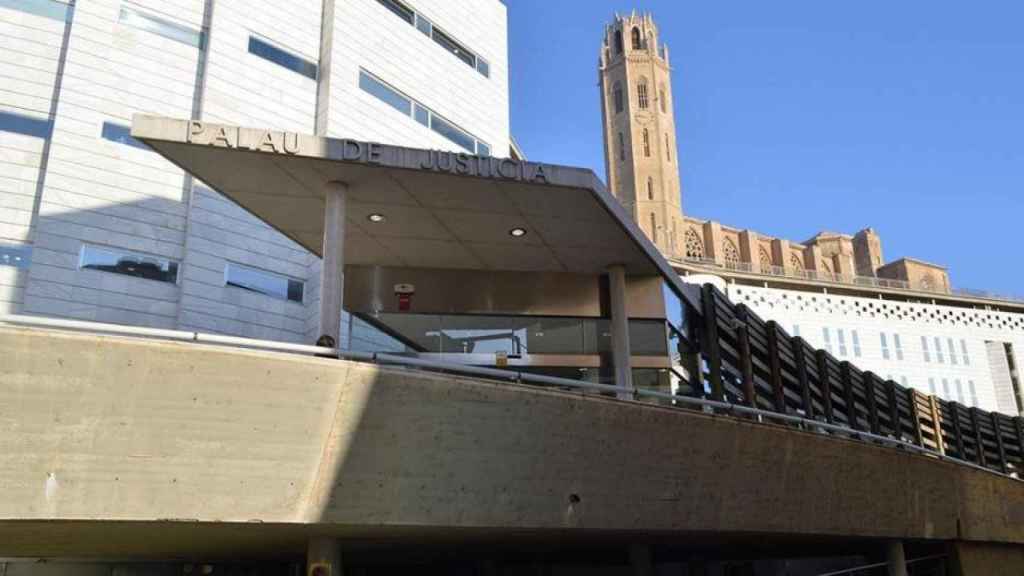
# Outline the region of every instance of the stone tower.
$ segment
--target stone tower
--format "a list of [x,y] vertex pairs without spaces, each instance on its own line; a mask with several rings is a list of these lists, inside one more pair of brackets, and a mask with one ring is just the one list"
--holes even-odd
[[628,16],[616,15],[613,22],[607,26],[599,60],[599,77],[601,93],[606,171],[609,188],[654,243],[667,255],[677,255],[683,250],[679,240],[683,230],[680,185],[674,123],[668,46],[659,43],[657,28],[650,14],[638,15],[634,13]]

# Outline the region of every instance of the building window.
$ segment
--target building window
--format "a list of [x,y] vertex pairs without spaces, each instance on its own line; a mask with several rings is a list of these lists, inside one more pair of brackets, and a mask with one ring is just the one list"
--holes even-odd
[[647,81],[645,78],[641,78],[637,85],[638,105],[639,109],[643,110],[648,108],[649,101],[648,98],[648,90]]
[[930,377],[928,378],[930,394],[936,397],[937,393],[936,385],[934,377]]
[[397,0],[378,0],[378,2],[394,14],[433,40],[440,46],[468,65],[476,70],[485,77],[489,77],[489,64],[459,42],[433,25],[431,21]]
[[616,114],[623,112],[623,96],[621,82],[616,81],[613,87],[613,93],[614,105]]
[[791,254],[790,264],[792,268],[796,271],[803,271],[804,267],[802,262],[800,258],[797,254]]
[[965,340],[961,338],[960,343],[962,355],[964,365],[970,365],[970,360],[967,345]]
[[131,136],[129,127],[127,126],[110,122],[105,122],[102,124],[101,137],[110,141],[148,151],[151,150],[147,145]]
[[419,123],[430,128],[469,152],[482,156],[490,156],[491,152],[490,145],[479,139],[474,137],[464,130],[439,116],[431,110],[364,70],[360,70],[359,86],[362,90],[407,116],[411,116]]
[[881,353],[884,360],[890,360],[890,352],[888,346],[886,334],[884,332],[880,334],[880,343]]
[[903,347],[902,349],[901,339],[899,334],[894,334],[893,337],[895,349],[896,359],[900,361],[904,360]]
[[618,144],[620,161],[625,161],[625,152],[623,132],[618,132]]
[[772,260],[770,255],[763,246],[759,246],[759,262],[760,268],[762,272],[770,272],[773,266]]
[[826,350],[832,355],[833,351],[831,340],[831,336],[830,331],[828,327],[823,327],[823,338]]
[[85,270],[95,270],[120,274],[164,282],[177,283],[178,262],[166,258],[141,254],[110,248],[104,248],[88,245],[83,245],[81,250],[79,268]]
[[953,400],[950,392],[949,382],[947,378],[942,378],[943,392],[943,397],[948,400]]
[[800,327],[798,324],[794,324],[793,327],[793,336],[798,337],[800,336]]
[[666,157],[668,162],[672,162],[671,150],[671,146],[668,134],[667,133],[665,137],[666,153]]
[[837,329],[837,335],[839,355],[844,357],[848,355],[848,350],[846,345],[845,332],[843,329]]
[[962,383],[960,379],[955,379],[955,383],[957,394],[957,401],[964,405],[965,399],[963,391]]
[[693,259],[701,259],[704,257],[703,250],[703,243],[700,237],[694,229],[688,227],[685,234],[685,257]]
[[650,215],[650,220],[651,238],[652,242],[657,243],[657,234],[656,217],[653,211]]
[[653,178],[649,176],[647,180],[647,190],[648,200],[654,200],[654,189]]
[[952,365],[958,365],[958,362],[956,350],[953,339],[948,337],[947,342],[949,350],[949,354],[950,360]]
[[734,268],[740,263],[740,253],[732,239],[727,237],[723,239],[723,260],[726,265]]
[[931,362],[931,359],[928,346],[928,341],[926,337],[922,335],[921,342],[923,358],[925,362]]
[[621,29],[616,29],[614,36],[614,42],[615,46],[616,54],[622,54],[623,50],[623,40],[622,33]]
[[642,134],[643,149],[645,158],[650,156],[650,140],[648,128],[644,128]]
[[52,0],[0,0],[0,7],[17,10],[22,12],[55,20],[62,21],[67,21],[71,8],[69,3]]
[[632,47],[635,51],[641,49],[641,35],[640,30],[636,27],[634,27],[631,33],[632,43]]
[[195,47],[201,50],[204,49],[204,35],[201,31],[149,14],[133,9],[121,7],[120,11],[119,20],[122,24],[161,36],[165,38]]
[[0,245],[0,266],[6,266],[26,269],[30,266],[31,260],[32,246],[28,245]]
[[945,361],[941,342],[939,337],[934,337],[935,350],[935,354],[937,362],[941,364]]
[[900,379],[901,383],[904,388],[909,388],[908,380],[906,376],[901,376]]
[[858,358],[862,356],[862,353],[859,339],[859,335],[857,330],[851,330],[851,336],[854,356]]
[[249,36],[248,52],[256,56],[316,81],[318,75],[317,64],[282,49],[254,36]]
[[0,131],[15,133],[40,138],[49,138],[52,128],[52,122],[47,119],[37,118],[5,111],[0,111]]
[[662,114],[667,112],[667,103],[665,87],[664,83],[662,83],[659,88],[659,103]]
[[972,380],[968,380],[968,387],[970,396],[970,400],[971,406],[978,406],[978,399],[976,391],[975,382]]
[[304,287],[304,282],[269,272],[252,268],[238,264],[228,262],[225,267],[225,285],[240,288],[275,298],[299,303],[303,303]]

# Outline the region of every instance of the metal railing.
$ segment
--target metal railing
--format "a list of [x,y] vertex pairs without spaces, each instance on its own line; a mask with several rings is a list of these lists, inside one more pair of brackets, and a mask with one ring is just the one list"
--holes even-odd
[[[820,574],[816,576],[863,576],[874,575],[885,576],[888,572],[889,562],[878,562],[874,563]],[[906,567],[912,569],[917,565],[927,562],[931,562],[940,561],[944,562],[948,559],[948,555],[944,554],[940,554],[905,560]]]
[[987,468],[899,439],[792,414],[784,414],[719,400],[679,395],[645,388],[630,388],[511,370],[467,365],[391,354],[350,351],[334,348],[186,331],[139,327],[84,321],[20,315],[0,315],[0,324],[69,331],[94,333],[263,350],[332,358],[475,376],[518,383],[533,384],[611,395],[625,401],[646,398],[657,399],[660,406],[748,418],[752,417],[757,421],[793,425],[804,431],[829,435],[833,433],[848,439],[856,439],[924,455],[1003,477],[1020,480],[1015,476]]
[[839,274],[815,270],[796,269],[773,265],[766,269],[754,269],[753,264],[748,262],[722,262],[709,258],[680,257],[676,259],[686,263],[703,267],[772,277],[776,277],[877,288],[911,290],[939,295],[951,295],[999,301],[1024,302],[1024,296],[963,288],[954,288],[950,290],[938,287],[914,286],[904,280],[866,276]]

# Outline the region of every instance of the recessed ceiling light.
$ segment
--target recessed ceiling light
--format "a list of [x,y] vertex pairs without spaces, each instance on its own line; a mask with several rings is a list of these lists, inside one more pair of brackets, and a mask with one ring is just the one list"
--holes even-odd
[[527,233],[526,229],[519,227],[515,227],[517,228],[512,228],[509,232],[510,235],[514,237],[524,237]]
[[385,221],[385,217],[381,214],[377,213],[372,213],[367,217],[370,222],[379,223]]

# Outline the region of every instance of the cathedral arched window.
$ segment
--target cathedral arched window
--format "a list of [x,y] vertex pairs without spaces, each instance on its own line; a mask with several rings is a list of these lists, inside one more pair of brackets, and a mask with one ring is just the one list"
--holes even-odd
[[619,156],[621,161],[625,161],[625,152],[623,132],[618,132],[618,140]]
[[635,51],[641,49],[641,34],[639,28],[635,27],[632,30],[632,47]]
[[650,218],[651,240],[657,245],[657,235],[656,218],[655,213],[651,212],[650,214]]
[[793,269],[797,271],[804,271],[804,266],[802,261],[797,254],[791,254],[790,264]]
[[665,138],[666,158],[668,162],[672,162],[671,147],[670,140],[668,135],[666,133]]
[[645,157],[650,157],[650,138],[648,129],[644,127],[642,134],[643,151]]
[[653,178],[649,176],[647,180],[647,190],[648,200],[654,200],[654,187]]
[[613,87],[613,95],[615,110],[616,113],[621,113],[623,110],[623,99],[622,86],[620,82],[616,81]]
[[615,31],[615,38],[614,38],[616,54],[622,54],[623,50],[623,40],[621,28]]
[[762,272],[769,272],[773,264],[771,257],[767,250],[763,246],[759,246],[759,261],[760,267]]
[[663,82],[659,88],[659,96],[658,94],[659,99],[660,107],[662,113],[667,113],[667,102],[666,97],[665,86]]
[[740,254],[734,242],[729,238],[725,238],[723,241],[723,259],[726,264],[734,266],[740,262]]
[[638,106],[641,109],[647,109],[649,102],[647,79],[642,77],[637,84]]
[[703,241],[693,228],[687,228],[685,235],[685,258],[700,259],[704,257]]

